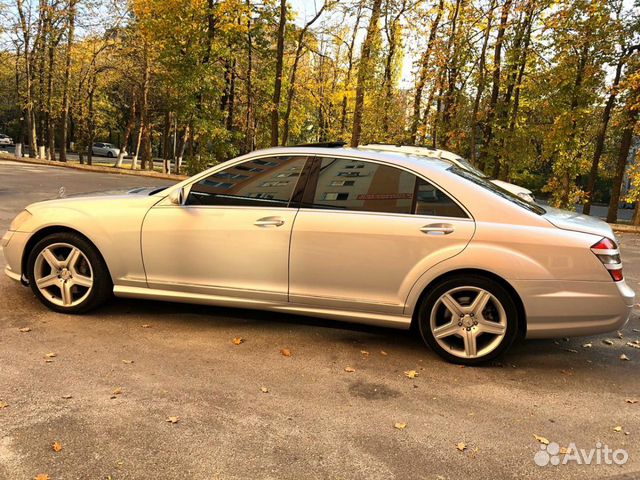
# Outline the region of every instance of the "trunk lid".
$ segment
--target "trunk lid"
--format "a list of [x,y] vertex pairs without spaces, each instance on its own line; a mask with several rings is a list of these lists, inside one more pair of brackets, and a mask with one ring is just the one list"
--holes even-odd
[[615,239],[611,226],[602,220],[598,218],[569,211],[543,206],[547,213],[542,217],[558,228],[573,231],[587,233],[612,239]]

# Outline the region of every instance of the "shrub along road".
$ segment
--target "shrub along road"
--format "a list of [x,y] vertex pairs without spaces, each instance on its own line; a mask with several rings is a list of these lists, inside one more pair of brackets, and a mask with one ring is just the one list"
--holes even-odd
[[[638,311],[622,333],[585,338],[529,341],[517,346],[497,364],[481,368],[462,368],[442,362],[411,333],[278,314],[141,301],[115,300],[92,315],[70,316],[52,313],[40,305],[30,292],[2,275],[0,279],[0,479],[27,479],[46,473],[52,479],[358,478],[367,479],[412,478],[577,478],[611,476],[634,479],[640,472],[640,401],[640,374],[640,351],[626,344],[640,339]],[[168,184],[162,180],[93,173],[0,161],[0,231],[5,231],[12,217],[29,202],[55,197],[63,185],[68,194]],[[541,445],[533,434],[566,447],[573,441],[580,449],[593,449],[598,442],[629,453],[627,465],[568,465],[538,467],[533,460]],[[620,234],[627,278],[637,290],[640,279],[640,235]]]

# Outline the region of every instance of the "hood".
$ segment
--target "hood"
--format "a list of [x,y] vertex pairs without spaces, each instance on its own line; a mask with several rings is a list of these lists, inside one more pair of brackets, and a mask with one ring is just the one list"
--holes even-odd
[[62,186],[56,198],[57,199],[84,197],[116,196],[125,195],[140,195],[149,196],[160,192],[169,187],[169,185],[165,186],[145,187],[138,187],[133,189],[121,190],[112,190],[66,194]]
[[516,194],[522,193],[526,194],[531,195],[531,190],[525,188],[514,184],[499,180],[494,179],[490,181],[500,187],[512,193]]
[[542,217],[558,228],[566,230],[574,231],[592,234],[602,237],[606,237],[615,240],[615,236],[609,224],[598,218],[569,211],[543,206],[547,213]]

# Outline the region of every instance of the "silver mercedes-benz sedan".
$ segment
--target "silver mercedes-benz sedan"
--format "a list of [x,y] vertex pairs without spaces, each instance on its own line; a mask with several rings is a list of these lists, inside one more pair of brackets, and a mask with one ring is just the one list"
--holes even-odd
[[371,150],[310,146],[261,150],[223,163],[167,189],[117,195],[58,199],[30,205],[16,217],[1,242],[7,262],[6,275],[27,285],[46,307],[65,313],[81,313],[95,308],[111,296],[141,298],[271,310],[409,329],[413,324],[430,348],[449,361],[472,365],[495,358],[520,337],[537,338],[596,334],[621,328],[627,320],[636,295],[624,281],[618,244],[609,225],[596,219],[530,204],[468,171],[439,160]]

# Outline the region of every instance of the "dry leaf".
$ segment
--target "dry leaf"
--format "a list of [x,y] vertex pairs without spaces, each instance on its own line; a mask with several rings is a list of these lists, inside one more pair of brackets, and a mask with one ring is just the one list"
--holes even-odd
[[112,393],[114,395],[118,395],[122,394],[122,388],[120,387],[118,387],[114,389]]
[[467,447],[466,443],[462,442],[460,442],[456,444],[456,448],[460,451],[463,452]]
[[533,434],[534,438],[539,442],[545,445],[547,445],[549,444],[549,440],[547,438]]
[[634,331],[632,332],[639,333],[640,333],[640,329],[634,329],[636,328],[632,329]]
[[633,404],[638,403],[638,400],[634,399],[626,399],[625,401],[626,403]]
[[602,339],[602,343],[603,343],[610,346],[613,345],[613,341],[612,341],[608,339],[604,339],[603,341]]
[[394,424],[394,428],[401,430],[406,428],[407,426],[407,424],[406,423],[398,422]]
[[53,363],[54,361],[55,360],[49,359],[45,359],[45,363]]
[[173,424],[175,424],[179,422],[180,421],[180,417],[178,416],[169,416],[168,418],[167,416],[166,422]]
[[286,357],[290,357],[292,356],[292,352],[288,349],[286,348],[284,348],[280,350],[281,355],[285,356]]
[[613,430],[616,432],[621,432],[622,430],[622,426],[616,426]]
[[24,328],[20,328],[19,331],[23,333],[26,333],[31,331],[31,328],[27,327],[22,327]]
[[371,354],[368,351],[362,350],[361,349],[360,353],[365,356],[367,356]]
[[123,360],[121,361],[125,364],[132,364],[135,362],[132,360]]
[[140,326],[143,328],[151,328],[151,325],[149,324],[144,324]]
[[386,356],[389,354],[385,351],[381,350],[380,353],[381,355]]
[[419,374],[417,371],[413,370],[408,370],[410,371],[405,371],[404,374],[407,377],[412,379],[418,376]]
[[631,347],[633,348],[640,349],[640,344],[639,344],[632,342],[627,342],[626,345]]
[[618,338],[622,339],[623,337],[623,333],[619,331],[617,333]]
[[624,361],[628,361],[630,360],[629,357],[624,354],[621,354],[619,358],[620,358],[620,360]]
[[260,389],[262,393],[268,393],[269,391],[267,387],[261,387],[261,389]]
[[240,337],[237,337],[233,339],[232,342],[235,345],[239,345],[245,342],[244,338]]
[[566,447],[561,447],[559,451],[559,452],[561,455],[565,455],[569,453],[571,451]]
[[45,474],[41,473],[35,476],[37,477],[34,477],[34,480],[50,480],[50,478],[48,474]]
[[57,442],[56,442],[54,443],[53,443],[52,447],[55,452],[60,452],[62,450],[62,446],[61,443]]
[[565,349],[564,350],[571,353],[578,353],[578,351],[574,349],[569,348],[567,348]]
[[46,353],[45,356],[48,358],[53,358],[57,357],[57,353],[51,352],[50,353]]
[[592,347],[592,343],[586,343],[581,346],[584,348],[590,348]]
[[65,399],[69,399],[73,398],[72,395],[63,395],[62,398]]
[[345,367],[344,370],[346,372],[351,373],[355,372],[355,369],[351,367],[347,366],[349,367]]
[[9,404],[5,403],[0,401],[0,410],[5,408],[9,407]]

